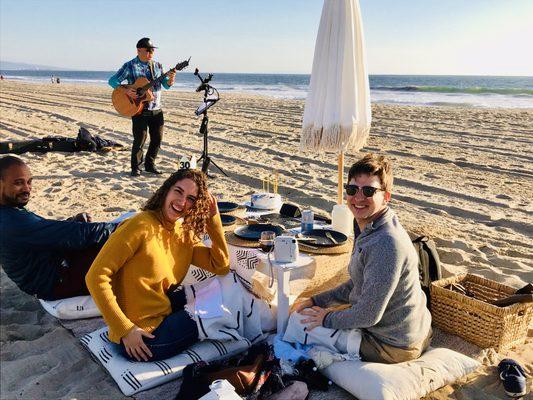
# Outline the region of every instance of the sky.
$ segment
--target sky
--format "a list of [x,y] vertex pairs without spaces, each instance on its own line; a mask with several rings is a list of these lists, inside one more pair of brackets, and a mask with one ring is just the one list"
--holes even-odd
[[[136,54],[135,45],[140,37],[149,36],[158,47],[155,58],[167,67],[191,56],[191,63],[202,71],[264,73],[310,73],[323,0],[89,0],[0,0],[0,60],[53,66],[69,69],[114,71]],[[371,74],[440,75],[492,75],[533,76],[533,0],[360,0],[368,69]]]

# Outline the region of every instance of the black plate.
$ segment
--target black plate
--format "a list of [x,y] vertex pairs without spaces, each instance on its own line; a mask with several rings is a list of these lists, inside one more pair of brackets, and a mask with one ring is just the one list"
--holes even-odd
[[[308,241],[302,240],[302,244],[309,244],[310,246],[323,247],[333,247],[338,246],[343,244],[348,240],[347,236],[340,232],[331,230],[319,229],[312,229],[314,230],[305,231],[301,233],[298,237],[310,238],[313,239]],[[331,240],[328,236],[328,233],[335,240]]]
[[259,241],[261,234],[261,232],[266,231],[271,231],[275,232],[276,236],[278,236],[285,230],[282,226],[270,224],[254,224],[250,225],[246,225],[235,229],[234,234],[240,238],[247,240],[254,241]]
[[236,218],[235,216],[229,215],[221,214],[221,219],[223,227],[224,226],[229,226],[235,224]]
[[219,202],[217,203],[219,210],[220,213],[225,213],[230,212],[235,210],[240,206],[236,203],[232,202]]

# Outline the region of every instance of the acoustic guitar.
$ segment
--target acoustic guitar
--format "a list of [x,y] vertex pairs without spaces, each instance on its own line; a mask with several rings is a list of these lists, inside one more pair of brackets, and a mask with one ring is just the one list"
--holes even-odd
[[[155,84],[160,83],[166,78],[171,71],[179,71],[185,68],[189,65],[190,57],[189,59],[180,63],[159,77],[151,81],[144,77],[140,77],[131,85],[121,85],[114,89],[112,93],[112,102],[114,107],[118,113],[124,116],[130,117],[141,113],[145,103],[152,101],[154,97],[151,89]],[[133,99],[126,94],[127,91],[132,88],[136,90],[138,97],[137,99]]]

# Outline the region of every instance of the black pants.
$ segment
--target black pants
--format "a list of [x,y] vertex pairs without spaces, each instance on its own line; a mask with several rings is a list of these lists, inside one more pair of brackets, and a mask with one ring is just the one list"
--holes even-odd
[[[195,320],[183,309],[187,302],[185,292],[181,289],[178,290],[167,294],[171,302],[172,309],[172,313],[164,318],[160,325],[152,332],[155,338],[143,338],[143,340],[152,353],[151,361],[163,360],[174,356],[182,352],[200,340],[197,326]],[[122,340],[120,341],[120,349],[123,355],[130,360],[135,361],[128,355]]]
[[155,111],[143,111],[143,113],[132,117],[132,128],[134,140],[133,143],[131,157],[131,169],[134,170],[139,169],[139,167],[143,162],[143,148],[147,137],[147,133],[149,133],[150,141],[146,155],[145,168],[149,169],[154,167],[156,158],[160,148],[163,135],[164,118],[161,110]]
[[85,277],[88,271],[102,246],[91,246],[88,249],[65,252],[63,255],[66,265],[62,266],[58,268],[59,277],[54,285],[50,300],[55,300],[77,296],[90,295],[85,282]]

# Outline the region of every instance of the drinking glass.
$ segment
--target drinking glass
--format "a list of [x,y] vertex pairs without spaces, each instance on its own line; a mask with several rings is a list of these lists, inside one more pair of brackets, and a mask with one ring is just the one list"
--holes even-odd
[[259,242],[261,250],[266,253],[267,253],[271,252],[274,246],[274,242],[276,234],[272,231],[262,231],[261,234]]

